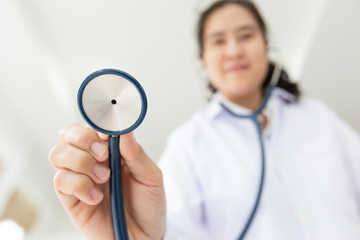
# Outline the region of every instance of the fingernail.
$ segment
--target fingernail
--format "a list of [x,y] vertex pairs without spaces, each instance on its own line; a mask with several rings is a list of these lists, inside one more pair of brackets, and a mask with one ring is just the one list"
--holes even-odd
[[94,167],[93,171],[94,175],[101,180],[107,179],[110,174],[110,169],[107,167],[103,165],[98,164]]
[[103,193],[96,187],[92,190],[91,194],[90,194],[92,199],[96,201],[98,201],[102,199],[103,195]]
[[91,146],[91,151],[96,155],[99,157],[100,157],[106,152],[108,147],[107,144],[99,142],[94,142]]

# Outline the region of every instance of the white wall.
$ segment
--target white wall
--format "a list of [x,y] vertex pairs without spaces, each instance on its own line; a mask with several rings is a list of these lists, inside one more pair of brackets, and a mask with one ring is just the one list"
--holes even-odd
[[322,100],[332,107],[336,112],[360,133],[360,32],[360,19],[359,15],[360,5],[360,1],[354,0],[346,0],[344,1],[330,1],[326,8],[324,16],[321,20],[320,25],[315,36],[316,41],[313,41],[309,49],[310,53],[305,65],[302,74],[302,85],[308,95],[316,97]]
[[[33,239],[47,239],[54,232],[70,232],[74,230],[56,198],[52,186],[53,171],[46,160],[49,148],[58,142],[57,133],[61,127],[71,122],[82,121],[76,107],[76,95],[79,85],[88,74],[101,68],[118,68],[128,72],[140,81],[148,95],[149,107],[145,121],[136,132],[137,138],[152,158],[157,160],[172,129],[188,118],[193,112],[206,104],[205,80],[201,78],[200,67],[197,57],[194,25],[199,11],[207,5],[207,1],[184,0],[180,1],[156,0],[151,1],[129,0],[77,1],[65,0],[61,1],[29,0],[25,1],[1,0],[0,8],[0,155],[5,162],[24,166],[10,170],[20,179],[17,183],[40,210],[40,219],[33,235]],[[273,42],[281,51],[282,58],[291,75],[300,81],[305,93],[323,100],[331,106],[355,128],[360,132],[360,118],[358,109],[360,100],[358,96],[360,71],[358,67],[360,52],[358,43],[360,38],[358,29],[360,18],[355,9],[360,9],[358,0],[306,0],[302,1],[292,0],[258,0],[261,10],[269,23]],[[5,199],[7,193],[2,192],[0,198]]]

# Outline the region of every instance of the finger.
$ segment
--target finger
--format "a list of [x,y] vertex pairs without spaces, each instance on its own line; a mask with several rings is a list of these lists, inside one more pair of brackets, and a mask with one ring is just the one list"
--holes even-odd
[[98,132],[97,133],[99,137],[100,138],[105,141],[108,141],[109,137],[110,136],[105,134]]
[[103,163],[97,162],[95,158],[89,153],[73,146],[68,144],[60,144],[52,148],[49,154],[49,159],[51,164],[57,169],[67,169],[77,173],[84,174],[88,176],[95,182],[99,184],[106,182],[110,177],[110,169]]
[[125,134],[120,136],[120,149],[124,163],[127,167],[131,173],[134,178],[138,181],[146,185],[153,186],[162,186],[162,172],[157,166],[149,157],[144,151],[140,145],[135,140],[132,131],[131,133]]
[[108,159],[108,146],[107,142],[100,138],[96,131],[88,127],[85,127],[79,124],[71,124],[60,131],[59,135],[62,143],[68,143],[72,145],[85,151],[91,152],[98,161],[104,161]]
[[70,197],[72,196],[81,201],[85,203],[90,205],[94,205],[99,204],[102,200],[104,196],[100,189],[94,183],[89,177],[85,175],[79,174],[66,170],[61,170],[57,172],[54,178],[54,182],[55,188],[60,196],[62,197],[63,203],[66,208],[70,207],[70,204],[74,204],[74,198]]
[[[98,135],[100,139],[105,140],[103,141],[108,141],[109,137],[109,135],[99,132],[97,132]],[[86,127],[92,129],[94,129],[89,125],[87,123]]]

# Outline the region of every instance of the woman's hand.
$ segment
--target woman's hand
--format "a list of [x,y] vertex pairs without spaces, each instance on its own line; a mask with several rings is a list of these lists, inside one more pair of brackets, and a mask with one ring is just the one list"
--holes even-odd
[[[49,159],[52,165],[57,171],[54,180],[56,192],[62,204],[76,225],[88,239],[114,239],[110,205],[109,186],[110,175],[107,136],[100,134],[88,127],[84,127],[78,124],[73,124],[64,128],[60,133],[61,143],[55,146],[49,153]],[[120,137],[120,150],[122,154],[122,171],[124,206],[128,230],[130,239],[162,239],[165,232],[166,204],[161,170],[156,165],[147,155],[133,137],[131,132]]]

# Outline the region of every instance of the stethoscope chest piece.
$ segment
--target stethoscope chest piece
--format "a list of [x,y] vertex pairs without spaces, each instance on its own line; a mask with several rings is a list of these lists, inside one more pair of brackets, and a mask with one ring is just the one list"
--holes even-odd
[[122,71],[114,69],[102,69],[91,74],[85,79],[80,87],[78,94],[78,105],[82,115],[89,125],[98,131],[108,135],[121,135],[134,130],[143,120],[145,116],[147,108],[147,101],[145,93],[140,84],[130,75]]

